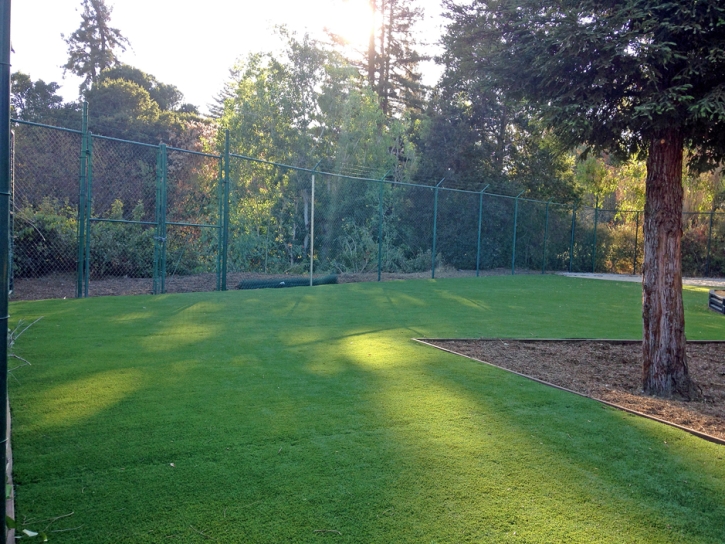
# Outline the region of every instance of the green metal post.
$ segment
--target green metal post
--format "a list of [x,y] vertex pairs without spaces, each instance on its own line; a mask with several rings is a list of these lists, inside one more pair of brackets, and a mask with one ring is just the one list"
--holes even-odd
[[160,144],[157,155],[156,205],[156,231],[154,249],[154,277],[153,294],[160,294],[165,293],[166,259],[166,240],[167,236],[166,231],[166,196],[167,174],[167,149],[165,144]]
[[84,266],[85,262],[84,258],[85,242],[86,218],[85,214],[86,208],[86,171],[88,159],[87,137],[88,127],[88,105],[85,101],[83,104],[81,146],[80,157],[79,180],[78,223],[77,244],[78,242],[77,261],[77,274],[76,297],[83,298],[83,287],[85,275],[84,270]]
[[12,295],[14,288],[14,271],[13,267],[14,255],[14,246],[15,206],[15,198],[14,200],[15,191],[15,132],[11,130],[10,139],[10,184],[9,207],[9,229],[8,234],[9,254],[8,258],[9,276],[9,285],[8,292]]
[[311,201],[310,205],[311,209],[310,224],[310,277],[309,286],[312,287],[313,286],[314,270],[314,213],[315,191],[315,174],[313,173],[311,177]]
[[88,132],[87,139],[87,153],[88,161],[86,171],[86,208],[85,215],[86,219],[85,232],[85,253],[84,274],[85,278],[84,291],[84,297],[89,297],[90,270],[91,266],[91,233],[92,203],[93,157],[93,137],[92,133]]
[[637,256],[638,248],[638,238],[639,224],[640,212],[636,212],[636,219],[635,236],[635,240],[633,260],[633,275],[637,274],[636,273]]
[[218,207],[218,237],[217,260],[217,268],[216,273],[217,277],[216,288],[217,292],[221,290],[221,281],[223,242],[223,217],[224,213],[223,200],[223,164],[224,160],[221,156],[219,159],[219,164],[217,185]]
[[479,213],[478,226],[477,247],[476,270],[476,277],[479,277],[480,265],[481,246],[482,230],[482,222],[483,200],[483,195],[487,189],[491,185],[487,184],[479,194]]
[[549,208],[551,201],[550,199],[546,204],[545,215],[545,228],[543,244],[542,269],[542,274],[545,274],[547,253],[548,228],[549,220]]
[[593,239],[592,262],[592,273],[596,272],[595,268],[596,264],[597,244],[597,238],[598,216],[598,197],[597,195],[595,206],[595,210],[594,231]]
[[229,219],[230,175],[230,135],[229,130],[226,130],[224,156],[224,186],[223,209],[223,234],[221,290],[226,292],[227,288],[228,251]]
[[382,268],[382,257],[383,235],[383,221],[384,217],[383,202],[383,182],[390,173],[390,169],[380,180],[379,185],[379,218],[378,241],[378,282],[381,282]]
[[[310,209],[311,213],[310,218],[310,279],[309,286],[313,287],[314,263],[314,238],[315,216],[315,173],[322,161],[323,160],[319,160],[313,169],[313,173],[311,177],[311,196]],[[265,264],[266,262],[266,256],[265,258]]]
[[575,238],[576,218],[576,207],[572,207],[572,219],[571,238],[569,256],[569,264],[568,268],[570,273],[572,272],[573,258],[574,242]]
[[168,183],[167,174],[167,147],[164,143],[160,145],[162,171],[161,186],[162,194],[161,205],[162,209],[161,218],[161,293],[166,293],[165,286],[167,255],[167,187]]
[[156,233],[154,237],[153,275],[153,287],[152,291],[154,295],[160,294],[160,239],[161,195],[161,172],[162,168],[161,161],[161,152],[160,147],[157,153],[156,176],[156,190],[155,207]]
[[710,274],[710,265],[711,245],[713,226],[713,222],[714,210],[712,210],[710,214],[709,225],[709,230],[707,246],[706,268],[705,275],[708,278]]
[[[10,203],[10,180],[11,176],[10,145],[10,55],[11,48],[10,35],[11,4],[10,0],[0,0],[0,196],[0,220],[3,226],[0,230],[3,234],[0,238],[0,284],[2,284],[0,299],[0,320],[3,331],[0,335],[2,339],[0,361],[0,465],[4,476],[6,472],[6,456],[8,433],[8,424],[7,415],[9,411],[7,388],[7,354],[8,344],[7,337],[9,315],[8,290],[10,241],[7,235],[9,231]],[[2,530],[3,540],[7,540],[6,525],[6,501],[2,499]]]
[[438,193],[440,185],[445,181],[445,177],[435,186],[434,193],[434,214],[433,229],[432,252],[432,279],[435,279],[436,246],[437,242],[437,221],[438,199]]
[[512,255],[512,262],[511,269],[512,275],[515,275],[515,266],[516,252],[517,230],[518,204],[518,200],[523,192],[522,190],[515,198],[514,223],[513,232]]

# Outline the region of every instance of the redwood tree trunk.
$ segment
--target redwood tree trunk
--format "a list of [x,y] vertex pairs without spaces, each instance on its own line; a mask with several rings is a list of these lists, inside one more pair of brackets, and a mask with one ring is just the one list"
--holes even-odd
[[668,397],[674,395],[690,399],[695,393],[695,388],[689,376],[686,358],[686,345],[682,296],[681,253],[683,189],[682,184],[683,138],[677,129],[668,129],[658,132],[651,140],[647,163],[646,196],[644,228],[643,307],[644,334],[643,339],[643,390],[649,394]]

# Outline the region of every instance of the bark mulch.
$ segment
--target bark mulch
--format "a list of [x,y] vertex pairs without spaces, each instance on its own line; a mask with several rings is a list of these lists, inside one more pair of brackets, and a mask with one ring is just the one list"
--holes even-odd
[[680,400],[655,398],[644,394],[641,389],[641,371],[642,365],[641,342],[593,341],[554,341],[479,339],[475,340],[424,340],[438,347],[535,378],[601,400],[724,440],[725,436],[725,343],[709,342],[687,343],[689,372],[702,390],[702,400],[688,402]]

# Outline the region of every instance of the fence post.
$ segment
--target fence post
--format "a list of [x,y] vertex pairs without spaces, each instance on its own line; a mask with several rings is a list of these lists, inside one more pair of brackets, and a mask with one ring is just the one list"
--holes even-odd
[[598,196],[596,197],[595,210],[594,228],[593,239],[592,262],[592,273],[595,273],[596,260],[597,248],[597,238],[598,216]]
[[160,232],[161,202],[161,150],[160,145],[157,153],[156,174],[156,187],[155,210],[156,232],[154,238],[153,273],[153,284],[152,293],[155,295],[160,293],[159,284],[159,280],[160,266],[159,262],[160,258],[160,248],[161,236]]
[[571,236],[569,256],[569,263],[568,270],[570,274],[572,271],[573,255],[575,234],[576,222],[576,205],[572,209],[572,219]]
[[477,247],[476,270],[476,277],[479,277],[480,265],[481,243],[482,218],[483,200],[483,195],[487,189],[491,184],[487,184],[479,194],[479,213],[478,228]]
[[15,216],[15,131],[11,129],[10,136],[10,178],[9,183],[10,187],[9,204],[9,219],[8,242],[9,251],[8,258],[8,293],[12,294],[14,290],[14,240],[15,236],[14,232]]
[[705,276],[709,278],[710,272],[710,264],[711,246],[713,223],[714,209],[710,211],[709,225],[709,229],[707,247],[706,267]]
[[383,234],[383,221],[384,217],[383,202],[383,185],[386,178],[390,173],[390,169],[380,180],[379,185],[379,217],[378,240],[378,282],[381,282],[382,266],[382,256]]
[[549,211],[549,207],[551,202],[551,198],[550,200],[546,202],[545,217],[545,227],[543,245],[542,268],[542,274],[545,274],[546,262],[546,256],[548,233]]
[[314,261],[314,236],[315,214],[315,172],[322,161],[321,160],[315,165],[311,178],[311,211],[310,234],[310,287],[314,286],[313,285]]
[[162,221],[161,225],[162,229],[161,235],[162,239],[161,266],[161,293],[166,293],[165,284],[165,280],[167,273],[166,267],[167,263],[167,246],[167,199],[168,177],[168,162],[167,146],[161,143],[162,173],[162,181],[161,185],[162,191]]
[[[8,263],[10,246],[8,234],[10,213],[11,166],[10,147],[10,126],[11,42],[10,38],[11,28],[11,0],[3,0],[0,5],[0,82],[1,93],[0,98],[0,131],[0,201],[0,215],[3,227],[0,245],[0,281],[3,291],[0,297],[0,321],[3,327],[0,361],[0,438],[0,465],[5,476],[7,458],[6,454],[9,449],[8,423],[9,407],[7,383],[8,364],[8,320],[9,316],[8,291]],[[6,500],[2,500],[2,539],[12,541],[13,534],[7,535],[6,516]],[[8,491],[5,485],[6,497]]]
[[89,296],[90,269],[91,267],[91,232],[92,206],[93,194],[92,190],[93,172],[93,133],[87,132],[87,155],[86,182],[85,186],[86,190],[85,233],[85,255],[84,274],[85,278],[84,293],[85,298]]
[[224,160],[220,154],[219,159],[219,173],[217,177],[217,199],[219,211],[219,215],[217,219],[217,242],[216,265],[216,290],[221,292],[222,288],[222,239],[224,231],[224,206],[222,205],[224,192],[223,169]]
[[157,156],[157,184],[156,207],[156,223],[157,221],[154,249],[154,271],[153,294],[161,294],[165,293],[166,260],[167,236],[166,213],[167,206],[166,202],[167,198],[167,149],[165,144],[160,144]]
[[78,226],[77,241],[78,245],[77,258],[77,273],[76,298],[83,298],[84,269],[85,227],[86,219],[85,215],[86,201],[86,188],[85,190],[87,159],[88,105],[85,101],[83,104],[82,123],[81,146],[80,156],[79,177]]
[[514,223],[513,232],[512,255],[512,264],[511,271],[512,275],[515,275],[515,266],[516,252],[517,230],[518,204],[519,198],[524,191],[521,191],[515,198]]
[[227,288],[228,249],[229,215],[229,201],[230,189],[229,185],[230,165],[230,134],[227,128],[225,136],[225,143],[223,163],[223,182],[224,192],[222,204],[223,204],[222,233],[222,251],[221,290],[226,292]]
[[432,279],[435,279],[436,246],[437,242],[437,220],[438,198],[439,186],[445,181],[445,177],[434,187],[434,214],[433,229],[432,252]]
[[639,210],[636,214],[635,238],[634,252],[633,259],[633,275],[636,275],[637,253],[638,249],[638,240],[639,222],[640,214]]

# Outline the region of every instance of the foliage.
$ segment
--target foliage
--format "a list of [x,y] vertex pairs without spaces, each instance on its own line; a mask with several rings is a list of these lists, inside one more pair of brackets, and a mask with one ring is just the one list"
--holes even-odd
[[57,92],[61,87],[55,82],[46,83],[42,80],[33,81],[30,76],[21,72],[14,72],[11,77],[11,116],[16,119],[68,128],[75,128],[80,125],[80,105],[74,102],[64,104],[62,98]]
[[524,102],[513,99],[467,72],[458,59],[455,51],[449,51],[440,58],[445,70],[426,108],[426,118],[415,137],[422,156],[421,170],[430,176],[440,179],[445,178],[466,188],[480,191],[487,183],[493,192],[516,194],[524,189],[530,198],[551,199],[564,203],[573,201],[577,195],[571,175],[572,165],[555,135],[538,121],[532,108]]
[[[305,35],[301,40],[284,29],[279,29],[280,36],[288,43],[283,55],[253,54],[235,68],[234,77],[226,86],[217,149],[223,150],[225,130],[230,130],[230,152],[311,170],[321,158],[326,169],[359,175],[359,165],[374,165],[374,172],[365,175],[382,176],[386,170],[399,174],[407,167],[392,150],[405,150],[405,131],[401,121],[386,119],[373,92],[362,87],[358,73],[340,55],[325,49]],[[238,226],[232,235],[235,259],[242,255],[252,256],[258,267],[263,253],[268,267],[273,261],[281,265],[280,255],[285,254],[285,271],[309,261],[309,241],[311,190],[310,175],[256,163],[233,160],[231,177],[241,183],[233,190],[232,223]],[[367,183],[342,183],[338,180],[329,179],[317,185],[316,203],[321,221],[318,226],[322,235],[316,248],[323,267],[327,267],[336,246],[344,234],[341,230],[343,217],[353,222],[356,227],[366,228],[377,204],[378,189]]]
[[13,274],[17,277],[37,277],[55,273],[62,273],[75,270],[77,255],[77,222],[74,209],[64,202],[46,196],[38,205],[23,207],[15,211],[15,225],[13,245]]
[[156,144],[163,141],[172,144],[185,143],[187,149],[202,150],[205,144],[203,138],[208,136],[209,129],[203,129],[211,124],[194,113],[186,113],[190,110],[182,105],[183,96],[176,87],[157,81],[155,77],[140,70],[127,65],[121,65],[101,73],[94,84],[84,92],[84,97],[89,104],[90,118],[89,128],[92,132],[118,138]]
[[424,58],[417,50],[418,45],[414,31],[415,25],[423,18],[423,9],[416,5],[416,0],[369,0],[372,21],[371,30],[367,48],[363,50],[351,48],[342,36],[329,32],[330,37],[335,45],[341,50],[351,64],[357,67],[367,83],[367,88],[375,93],[384,116],[400,115],[407,110],[419,111],[422,107],[425,99],[418,65]]
[[159,109],[163,111],[175,111],[180,109],[184,106],[183,101],[183,95],[176,86],[160,82],[152,75],[144,72],[137,68],[124,64],[119,64],[100,72],[98,79],[98,83],[108,80],[122,80],[133,83],[146,90],[149,94],[149,98],[158,105]]
[[662,129],[679,128],[693,150],[692,166],[717,163],[725,148],[725,131],[718,129],[725,120],[721,75],[725,66],[725,30],[720,23],[725,15],[725,8],[714,0],[686,2],[563,0],[547,4],[545,9],[536,1],[500,0],[460,4],[447,0],[451,21],[444,43],[468,72],[512,96],[534,101],[550,127],[565,141],[573,145],[588,144],[620,155],[629,156],[646,150],[653,135]]
[[97,82],[101,72],[118,64],[117,51],[125,51],[130,42],[122,35],[119,29],[110,26],[112,8],[106,5],[105,0],[82,0],[83,11],[81,15],[81,26],[65,40],[68,45],[69,58],[63,69],[83,78],[80,90],[84,91]]

